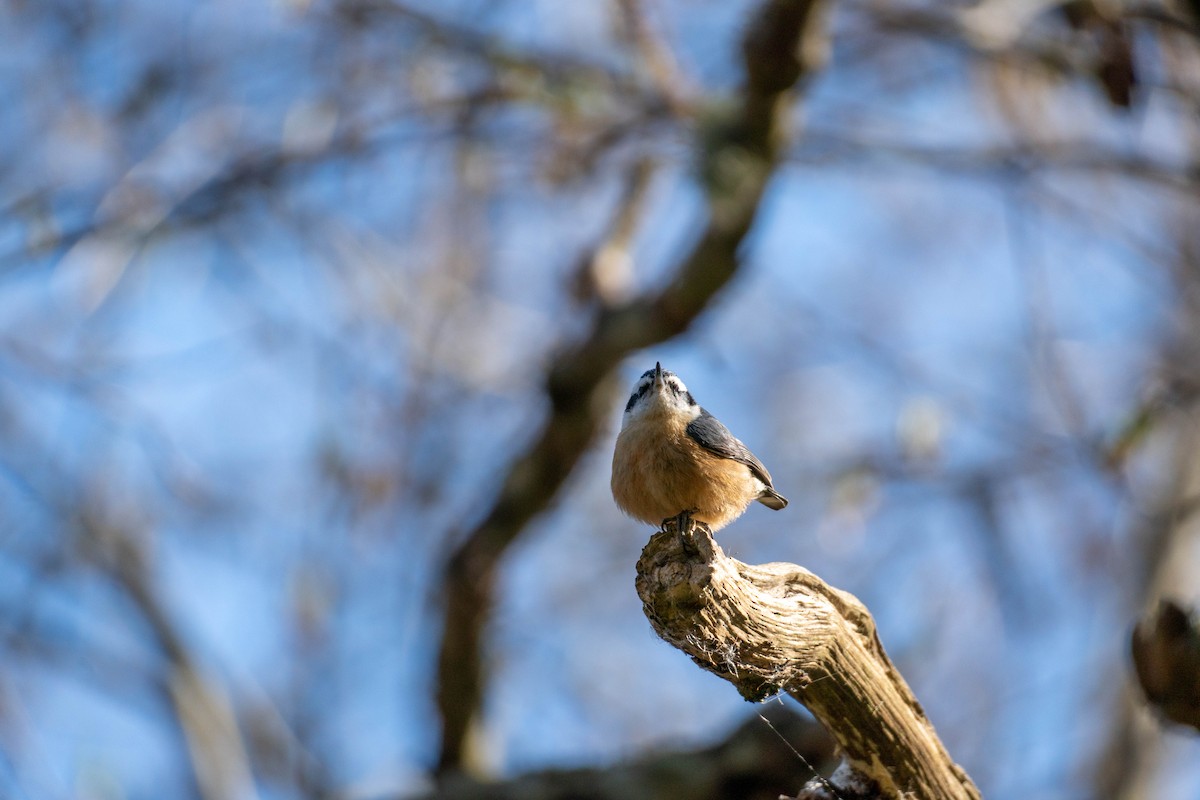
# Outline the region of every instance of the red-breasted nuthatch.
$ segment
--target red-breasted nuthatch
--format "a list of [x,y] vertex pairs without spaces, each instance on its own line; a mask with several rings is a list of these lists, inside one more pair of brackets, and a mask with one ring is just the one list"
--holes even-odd
[[679,377],[657,365],[642,374],[626,406],[614,453],[611,486],[616,504],[629,516],[650,524],[662,524],[671,518],[688,516],[715,531],[740,516],[754,499],[773,509],[782,510],[789,502],[774,489],[768,470],[722,423],[698,405]]

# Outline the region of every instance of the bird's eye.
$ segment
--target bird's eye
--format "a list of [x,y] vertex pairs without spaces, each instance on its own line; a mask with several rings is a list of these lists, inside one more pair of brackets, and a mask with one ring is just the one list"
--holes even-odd
[[640,399],[645,395],[650,385],[643,385],[638,388],[636,392],[632,394],[624,410],[627,412],[631,410],[637,402]]

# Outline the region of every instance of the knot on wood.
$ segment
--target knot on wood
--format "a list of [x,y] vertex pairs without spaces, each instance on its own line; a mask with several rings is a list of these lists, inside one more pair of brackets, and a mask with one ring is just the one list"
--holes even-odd
[[[734,633],[746,623],[740,603],[720,601],[726,594],[729,576],[722,573],[731,563],[716,544],[707,525],[695,523],[680,532],[672,521],[650,539],[638,561],[636,585],[645,613],[660,636],[692,657],[698,665],[730,681],[747,700],[758,701],[777,693],[780,689],[776,665],[751,652],[753,647]],[[770,663],[765,671],[754,668],[759,663]],[[714,591],[719,601],[714,604]]]

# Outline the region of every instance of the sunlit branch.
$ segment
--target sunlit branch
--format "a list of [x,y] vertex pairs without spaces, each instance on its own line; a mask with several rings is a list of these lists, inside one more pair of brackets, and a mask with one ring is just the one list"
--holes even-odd
[[664,40],[655,34],[646,15],[646,10],[641,0],[614,0],[629,38],[654,86],[675,114],[681,116],[688,116],[691,112],[690,90],[685,77],[679,70],[676,60]]
[[882,798],[938,798],[942,800],[979,800],[981,795],[967,774],[951,759],[907,683],[885,653],[868,610],[856,597],[834,588],[803,568],[783,562],[752,566],[727,557],[703,524],[692,523],[680,530],[672,526],[651,536],[637,565],[637,590],[647,617],[660,637],[692,658],[696,664],[732,684],[744,698],[756,703],[784,691],[806,706],[837,742],[843,765],[830,779],[812,781],[798,797],[808,800],[831,797]]

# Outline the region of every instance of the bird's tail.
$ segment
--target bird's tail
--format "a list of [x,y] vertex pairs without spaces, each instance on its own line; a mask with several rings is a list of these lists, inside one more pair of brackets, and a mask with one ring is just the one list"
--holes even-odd
[[765,487],[756,499],[762,504],[774,510],[781,510],[788,505],[788,500],[770,487]]

